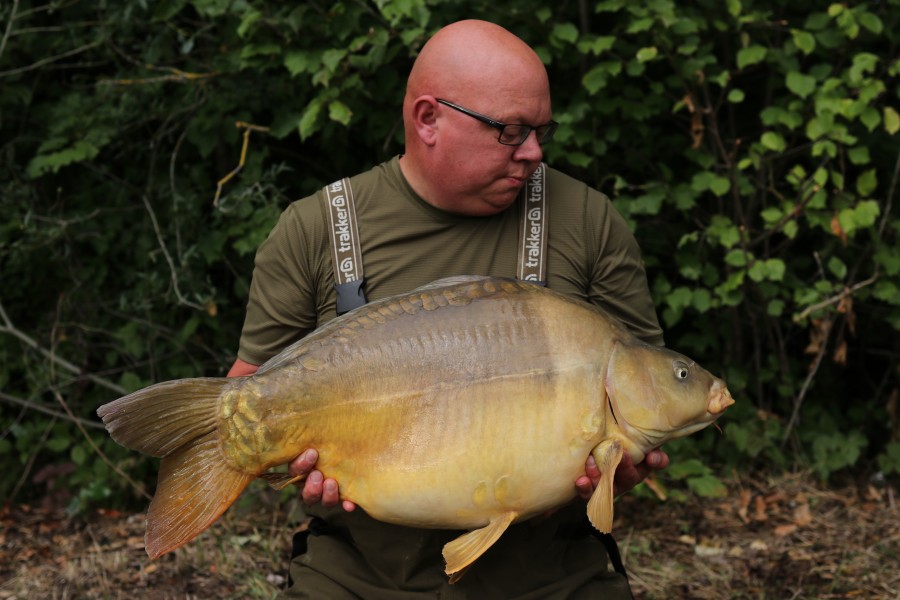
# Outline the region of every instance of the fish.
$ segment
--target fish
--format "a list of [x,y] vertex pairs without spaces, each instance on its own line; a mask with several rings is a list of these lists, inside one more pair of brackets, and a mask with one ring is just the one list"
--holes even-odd
[[590,523],[604,534],[612,531],[615,469],[626,452],[637,465],[652,448],[695,432],[714,422],[734,401],[725,383],[680,353],[642,342],[602,309],[526,281],[466,276],[442,279],[407,293],[372,302],[325,324],[265,363],[251,376],[231,378],[190,378],[157,383],[101,406],[97,411],[112,438],[123,446],[161,459],[157,487],[147,513],[145,548],[151,559],[183,546],[215,522],[254,479],[261,478],[280,488],[301,479],[271,470],[292,460],[308,447],[318,449],[317,470],[339,482],[341,498],[353,502],[375,519],[408,527],[467,530],[443,547],[446,574],[454,581],[512,525],[567,504],[576,497],[575,480],[583,474],[588,456],[593,455],[602,476],[586,507]]

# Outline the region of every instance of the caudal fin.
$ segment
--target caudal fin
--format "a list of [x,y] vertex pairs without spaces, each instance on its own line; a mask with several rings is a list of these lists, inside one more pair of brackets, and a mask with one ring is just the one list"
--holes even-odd
[[148,510],[145,543],[147,553],[154,558],[184,545],[212,524],[234,501],[255,476],[230,467],[220,448],[217,427],[217,412],[218,400],[222,393],[234,385],[237,381],[221,378],[199,378],[165,382],[148,387],[100,407],[97,411],[113,439],[124,446],[162,459],[156,493]]

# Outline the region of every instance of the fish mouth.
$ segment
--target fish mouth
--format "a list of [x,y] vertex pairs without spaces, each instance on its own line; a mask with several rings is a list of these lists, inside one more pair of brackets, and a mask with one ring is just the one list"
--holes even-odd
[[718,416],[725,412],[726,408],[736,403],[722,380],[716,380],[711,387],[707,403],[707,411],[712,415]]

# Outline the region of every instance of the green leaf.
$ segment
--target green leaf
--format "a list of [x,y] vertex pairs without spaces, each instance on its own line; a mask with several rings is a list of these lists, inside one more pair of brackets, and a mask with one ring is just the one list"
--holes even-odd
[[892,107],[886,106],[883,111],[883,119],[885,130],[892,135],[896,133],[900,130],[900,114]]
[[752,254],[749,254],[741,249],[733,249],[727,253],[724,259],[726,264],[737,267],[745,267],[748,261],[753,259]]
[[560,24],[556,24],[551,32],[551,38],[573,44],[578,40],[579,32],[576,26],[570,23],[562,23]]
[[857,17],[858,23],[876,35],[880,35],[883,29],[883,24],[880,18],[876,15],[865,11],[858,14]]
[[591,95],[594,95],[606,86],[608,79],[608,70],[602,65],[597,65],[585,74],[582,79],[582,84]]
[[318,129],[318,119],[322,104],[321,100],[315,99],[307,106],[300,120],[298,129],[302,140],[306,140],[311,135]]
[[314,73],[318,68],[321,63],[321,53],[302,50],[300,51],[293,51],[286,53],[282,62],[289,72],[293,76],[303,73]]
[[736,62],[738,69],[743,69],[748,66],[759,63],[764,60],[767,54],[767,48],[759,45],[753,45],[745,48],[741,48],[737,53]]
[[795,29],[791,31],[794,44],[795,44],[800,51],[807,55],[811,54],[815,49],[816,44],[814,36],[808,32]]
[[654,59],[658,54],[658,49],[654,46],[646,47],[639,49],[636,55],[637,60],[642,63],[648,62]]
[[733,89],[729,91],[727,98],[729,102],[737,104],[742,102],[745,98],[745,94],[742,90],[738,89]]
[[725,177],[716,177],[710,182],[709,189],[717,196],[722,196],[728,192],[731,188],[731,184],[730,180]]
[[782,152],[786,148],[787,144],[783,137],[778,133],[771,131],[767,131],[762,136],[760,142],[768,149],[777,152]]
[[589,53],[598,56],[612,48],[617,38],[614,36],[598,36],[593,39],[580,39],[577,45],[580,52],[584,54]]
[[833,255],[828,261],[827,266],[830,272],[835,275],[838,279],[843,280],[846,276],[847,272],[847,268],[846,264],[837,257]]
[[877,176],[876,169],[871,169],[864,172],[857,178],[856,185],[857,191],[861,197],[870,197],[877,187]]
[[99,149],[93,144],[84,140],[78,140],[71,146],[60,151],[36,156],[29,163],[26,169],[27,174],[32,178],[36,178],[48,172],[56,173],[63,167],[75,163],[91,160],[99,154]]
[[790,71],[786,78],[786,84],[789,90],[802,98],[806,98],[815,90],[816,82],[815,78],[811,76],[803,74],[797,71]]
[[875,130],[881,122],[881,115],[875,107],[871,106],[867,106],[860,115],[860,121],[865,125],[869,132],[871,132]]
[[329,103],[329,118],[345,126],[349,124],[352,116],[352,111],[344,103],[339,100],[334,100]]
[[848,158],[852,164],[861,165],[869,164],[871,161],[869,150],[867,146],[858,146],[848,150],[847,153]]

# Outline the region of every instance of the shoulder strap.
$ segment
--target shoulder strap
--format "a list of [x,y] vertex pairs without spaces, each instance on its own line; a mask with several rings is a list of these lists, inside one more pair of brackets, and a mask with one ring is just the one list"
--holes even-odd
[[518,279],[532,282],[546,287],[547,222],[546,181],[546,164],[542,162],[527,181],[520,194],[519,249],[517,275]]
[[335,288],[337,295],[337,314],[341,315],[367,303],[364,290],[363,266],[354,199],[349,179],[345,178],[325,186],[323,191],[331,234],[331,245]]

